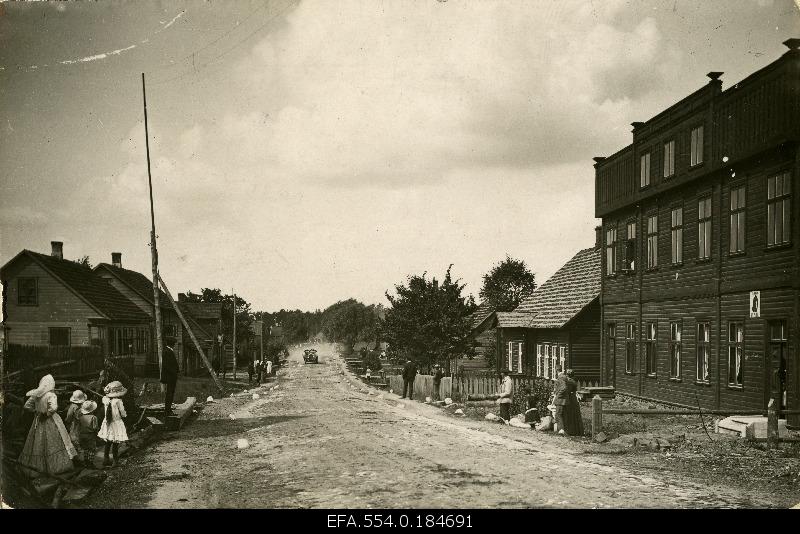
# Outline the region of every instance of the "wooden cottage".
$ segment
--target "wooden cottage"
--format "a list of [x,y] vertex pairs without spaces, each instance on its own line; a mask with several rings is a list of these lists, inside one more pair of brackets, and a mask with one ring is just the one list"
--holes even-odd
[[[596,216],[602,218],[604,242],[602,304],[604,381],[626,394],[679,405],[721,409],[765,409],[770,399],[789,409],[800,410],[800,368],[797,357],[800,346],[800,246],[800,212],[793,196],[800,188],[800,38],[786,41],[788,53],[723,92],[720,72],[709,72],[710,83],[647,121],[633,123],[633,143],[607,158],[596,158]],[[789,416],[789,424],[800,425],[800,416]]]
[[555,371],[558,367],[574,369],[577,379],[586,382],[600,381],[600,346],[601,342],[599,301],[601,281],[600,269],[601,253],[599,245],[579,252],[511,312],[495,312],[486,317],[474,330],[475,334],[493,328],[497,329],[496,339],[498,358],[498,371],[506,367],[516,374],[524,374],[553,380],[557,377]]
[[101,346],[104,354],[113,356],[124,355],[133,356],[135,367],[142,369],[150,351],[149,316],[114,287],[87,267],[63,258],[63,243],[52,241],[52,252],[49,256],[24,249],[0,269],[5,303],[3,319],[3,329],[8,345],[29,345],[58,347]]

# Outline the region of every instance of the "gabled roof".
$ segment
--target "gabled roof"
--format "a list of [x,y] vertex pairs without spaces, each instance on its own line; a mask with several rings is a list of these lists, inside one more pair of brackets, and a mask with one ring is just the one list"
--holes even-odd
[[[105,263],[101,263],[94,268],[95,272],[101,269],[104,269],[109,272],[141,297],[147,302],[152,305],[154,303],[153,284],[151,280],[141,273],[109,264]],[[159,304],[161,308],[173,309],[166,294],[159,288]]]
[[528,327],[531,318],[530,314],[516,312],[515,310],[511,312],[496,312],[495,314],[497,321],[496,326],[502,328],[524,328]]
[[482,302],[471,316],[472,323],[472,327],[475,328],[479,325],[490,315],[491,315],[493,310],[488,302]]
[[181,310],[184,314],[184,316],[191,330],[198,342],[202,344],[205,340],[213,340],[213,336],[206,331],[201,325],[199,325],[192,315],[186,310],[183,303],[179,303],[178,305]]
[[121,322],[149,322],[149,317],[137,306],[118,291],[107,281],[86,267],[69,260],[61,259],[27,250],[23,250],[3,267],[4,271],[13,262],[23,256],[28,257],[55,277],[104,317],[111,320]]
[[220,319],[222,315],[222,303],[218,302],[179,302],[181,309],[191,314],[194,318],[199,320]]
[[601,248],[589,248],[580,251],[543,284],[538,288],[515,309],[513,313],[525,313],[530,317],[528,328],[561,328],[601,294]]

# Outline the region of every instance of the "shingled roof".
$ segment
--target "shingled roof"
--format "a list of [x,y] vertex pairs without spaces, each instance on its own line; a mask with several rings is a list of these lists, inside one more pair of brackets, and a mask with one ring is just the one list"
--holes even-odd
[[529,317],[528,328],[561,328],[601,294],[601,250],[597,248],[589,248],[580,251],[518,306],[513,313],[525,314]]
[[[105,263],[101,263],[93,270],[105,269],[111,273],[150,304],[154,304],[153,284],[151,280],[141,273],[131,270]],[[159,287],[159,304],[161,308],[173,309],[165,293]]]
[[72,261],[23,249],[9,264],[24,255],[30,258],[58,279],[101,314],[113,321],[138,323],[149,321],[149,317],[134,304],[118,291],[107,281],[86,267]]
[[186,311],[198,320],[220,319],[222,315],[222,303],[218,302],[179,302],[181,309]]
[[475,312],[471,315],[472,323],[472,327],[475,328],[479,325],[490,315],[491,315],[493,310],[488,302],[482,302],[478,307]]

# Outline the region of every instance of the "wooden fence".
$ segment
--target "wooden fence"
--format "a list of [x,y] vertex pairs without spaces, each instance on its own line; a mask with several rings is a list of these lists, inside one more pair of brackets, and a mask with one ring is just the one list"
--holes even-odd
[[[433,385],[433,377],[430,375],[417,374],[413,386],[413,398],[419,400],[423,400],[427,397],[433,397],[434,386]],[[394,393],[402,395],[403,391],[404,383],[403,379],[401,375],[392,375],[387,377],[389,387]],[[452,378],[448,377],[443,377],[440,386],[440,400],[452,396]]]

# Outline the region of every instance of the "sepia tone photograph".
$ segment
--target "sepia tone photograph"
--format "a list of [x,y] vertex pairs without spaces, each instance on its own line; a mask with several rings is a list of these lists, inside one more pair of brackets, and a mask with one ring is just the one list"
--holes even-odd
[[799,0],[103,0],[0,2],[0,408],[0,508],[7,509],[296,509],[322,511],[298,522],[320,527],[472,528],[490,524],[480,511],[520,509],[800,509],[800,243],[800,35]]

